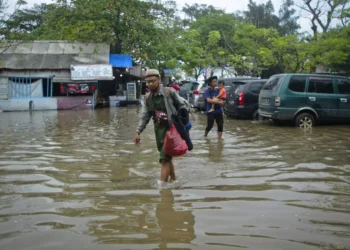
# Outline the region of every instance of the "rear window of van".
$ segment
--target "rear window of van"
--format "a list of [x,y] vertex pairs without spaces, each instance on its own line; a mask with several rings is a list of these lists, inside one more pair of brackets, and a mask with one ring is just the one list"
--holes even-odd
[[255,82],[251,84],[249,88],[250,92],[254,94],[259,95],[260,92],[264,84],[264,82]]
[[236,94],[237,94],[242,91],[243,91],[244,87],[244,83],[243,83],[239,85],[235,85],[235,87],[236,87],[234,91],[235,93]]
[[282,76],[277,76],[275,77],[271,77],[265,84],[263,88],[263,90],[277,90],[279,87],[284,77]]

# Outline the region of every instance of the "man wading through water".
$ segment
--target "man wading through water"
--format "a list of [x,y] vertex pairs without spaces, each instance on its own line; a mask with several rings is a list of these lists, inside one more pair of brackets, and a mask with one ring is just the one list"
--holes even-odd
[[[224,101],[219,99],[212,99],[219,95],[219,91],[216,87],[217,83],[217,78],[218,77],[214,76],[207,79],[209,87],[205,92],[204,96],[206,104],[207,120],[207,127],[206,127],[204,136],[206,137],[210,131],[213,127],[214,123],[215,120],[217,125],[218,131],[218,138],[220,139],[222,138],[223,126],[223,111],[222,106],[224,105]],[[211,111],[212,105],[212,104],[216,104],[215,105],[214,111]]]
[[172,157],[164,154],[163,146],[166,133],[170,128],[168,120],[171,120],[171,112],[166,110],[165,98],[168,98],[169,102],[178,110],[182,108],[186,108],[186,105],[184,101],[173,88],[166,88],[161,85],[161,79],[158,70],[151,69],[146,72],[145,80],[151,92],[149,95],[146,95],[145,105],[144,105],[134,139],[135,146],[140,146],[140,135],[153,116],[154,123],[154,129],[158,150],[160,154],[159,161],[161,165],[161,185],[163,185],[170,180],[175,182],[176,178],[174,166],[172,161]]

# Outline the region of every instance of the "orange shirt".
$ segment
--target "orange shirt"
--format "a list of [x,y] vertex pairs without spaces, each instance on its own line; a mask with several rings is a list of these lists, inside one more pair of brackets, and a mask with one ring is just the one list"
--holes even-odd
[[222,99],[226,99],[227,97],[227,93],[225,89],[226,88],[223,88],[219,90],[219,98]]

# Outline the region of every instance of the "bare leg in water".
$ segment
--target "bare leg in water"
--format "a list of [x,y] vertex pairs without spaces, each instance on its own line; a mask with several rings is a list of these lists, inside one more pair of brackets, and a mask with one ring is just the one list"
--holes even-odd
[[175,171],[173,162],[171,160],[170,165],[170,179],[173,181],[177,180],[176,179]]
[[222,132],[218,132],[218,139],[221,139],[222,137]]
[[172,161],[170,162],[162,162],[161,165],[162,166],[161,171],[161,181],[166,182],[168,182],[170,175],[170,179],[174,181],[175,180],[176,180],[175,172],[173,163]]
[[168,182],[168,180],[170,173],[170,162],[162,162],[161,165],[162,166],[161,169],[161,181],[166,182]]

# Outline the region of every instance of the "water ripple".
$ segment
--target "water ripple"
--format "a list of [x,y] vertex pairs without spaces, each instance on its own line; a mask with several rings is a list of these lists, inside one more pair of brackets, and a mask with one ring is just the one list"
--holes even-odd
[[142,135],[141,148],[134,147],[132,140],[138,119],[139,107],[57,112],[0,113],[0,201],[0,249],[94,249],[277,249],[350,249],[350,164],[350,126],[322,126],[306,131],[289,127],[278,127],[268,122],[258,123],[249,121],[225,119],[224,140],[218,140],[214,129],[206,139],[202,136],[207,123],[203,114],[197,114],[191,132],[195,150],[175,159],[176,172],[179,179],[180,187],[172,190],[157,190],[156,185],[160,172],[152,123],[148,126]]

